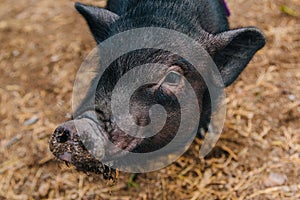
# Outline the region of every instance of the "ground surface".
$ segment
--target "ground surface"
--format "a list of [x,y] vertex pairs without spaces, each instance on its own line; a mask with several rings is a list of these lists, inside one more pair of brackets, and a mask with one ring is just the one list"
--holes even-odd
[[[66,120],[71,112],[71,93],[76,72],[84,58],[94,46],[94,42],[82,18],[75,12],[72,1],[62,0],[57,1],[43,0],[0,0],[0,125],[1,129],[0,140],[0,199],[138,199],[294,199],[300,199],[300,61],[300,0],[227,0],[232,13],[230,19],[232,27],[253,25],[262,28],[268,39],[268,45],[257,54],[246,70],[235,84],[227,90],[228,105],[227,119],[222,137],[216,148],[215,154],[205,160],[198,159],[199,142],[195,141],[188,152],[172,165],[157,172],[139,175],[135,181],[130,181],[130,174],[121,173],[118,182],[113,185],[108,184],[100,177],[90,176],[76,171],[55,160],[48,148],[48,142],[50,135],[57,125]],[[281,4],[295,10],[299,17],[289,15],[280,10]],[[104,1],[98,1],[98,5],[104,5]],[[92,1],[82,0],[82,2],[91,3]],[[296,14],[288,11],[292,15]]]

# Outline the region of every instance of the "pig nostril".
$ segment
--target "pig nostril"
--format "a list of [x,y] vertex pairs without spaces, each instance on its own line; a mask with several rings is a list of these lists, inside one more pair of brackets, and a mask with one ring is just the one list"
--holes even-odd
[[70,134],[69,130],[63,129],[56,129],[55,131],[56,139],[58,143],[63,143],[67,142],[70,138]]

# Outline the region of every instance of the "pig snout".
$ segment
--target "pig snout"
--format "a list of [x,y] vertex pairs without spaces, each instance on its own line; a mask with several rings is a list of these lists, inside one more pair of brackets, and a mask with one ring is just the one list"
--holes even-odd
[[76,133],[76,129],[73,123],[71,124],[64,124],[57,127],[53,134],[54,134],[55,140],[56,138],[57,143],[64,143],[70,141],[74,138],[74,136]]
[[66,122],[58,126],[55,130],[50,140],[50,149],[56,157],[62,160],[67,161],[72,163],[76,161],[77,158],[82,157],[93,157],[98,160],[102,160],[105,156],[105,148],[107,141],[105,132],[101,128],[94,120],[87,118],[81,118]]

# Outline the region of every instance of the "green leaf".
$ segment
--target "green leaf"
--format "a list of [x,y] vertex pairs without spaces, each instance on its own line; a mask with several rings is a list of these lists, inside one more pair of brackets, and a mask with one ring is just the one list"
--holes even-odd
[[285,5],[282,5],[280,8],[281,12],[282,12],[288,15],[296,17],[298,16],[298,13],[294,10],[290,8]]
[[129,179],[127,183],[127,187],[129,188],[134,187],[135,188],[139,188],[139,185],[134,181],[136,177],[136,174],[132,174]]

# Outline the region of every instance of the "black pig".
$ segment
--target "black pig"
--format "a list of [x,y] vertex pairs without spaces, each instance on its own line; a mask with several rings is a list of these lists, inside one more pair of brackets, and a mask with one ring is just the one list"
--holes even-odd
[[[186,77],[194,88],[198,99],[201,116],[198,130],[207,128],[211,116],[209,92],[201,76],[190,68],[190,65],[178,56],[161,50],[151,49],[145,49],[131,52],[121,57],[111,65],[111,70],[107,71],[98,83],[95,104],[97,119],[91,116],[91,110],[80,107],[73,119],[59,126],[54,132],[50,140],[50,149],[56,157],[76,166],[79,170],[104,174],[104,178],[114,178],[114,171],[102,164],[101,160],[95,158],[87,150],[80,140],[79,135],[86,131],[96,131],[102,138],[100,145],[103,146],[100,157],[104,160],[109,160],[109,157],[118,153],[116,149],[105,147],[108,139],[118,147],[129,152],[150,152],[160,148],[167,144],[173,139],[180,122],[176,116],[180,115],[180,106],[173,95],[179,93],[181,89],[185,87],[182,76]],[[185,34],[199,42],[202,46],[213,59],[219,70],[225,86],[232,84],[247,65],[257,51],[265,45],[265,38],[259,29],[252,27],[229,30],[227,18],[227,11],[222,0],[109,0],[106,9],[76,3],[75,6],[79,13],[85,18],[96,41],[99,44],[108,38],[118,33],[135,28],[148,27],[160,27],[174,30]],[[157,135],[147,138],[137,138],[127,135],[116,125],[114,120],[111,116],[110,103],[110,98],[113,88],[122,75],[134,67],[147,63],[159,63],[169,66],[168,70],[159,72],[164,74],[162,80],[155,84],[146,85],[137,90],[131,100],[131,114],[138,125],[143,126],[149,124],[149,107],[156,104],[163,105],[168,114],[167,124]],[[120,153],[120,157],[126,155]]]

